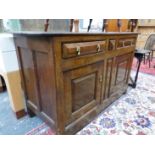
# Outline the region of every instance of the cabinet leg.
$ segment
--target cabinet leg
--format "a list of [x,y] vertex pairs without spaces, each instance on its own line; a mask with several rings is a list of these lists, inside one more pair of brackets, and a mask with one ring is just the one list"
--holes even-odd
[[35,114],[31,109],[27,108],[27,112],[30,117],[34,117],[35,115]]

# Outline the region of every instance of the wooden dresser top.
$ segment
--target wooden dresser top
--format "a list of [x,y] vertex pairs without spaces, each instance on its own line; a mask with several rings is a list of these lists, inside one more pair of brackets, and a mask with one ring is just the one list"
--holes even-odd
[[104,35],[102,36],[106,35],[104,36],[109,35],[138,35],[138,33],[130,32],[88,32],[90,33],[86,32],[81,32],[83,33],[79,32],[78,33],[72,32],[40,32],[26,31],[22,31],[20,32],[16,32],[12,34],[15,36],[80,36],[78,35],[82,36],[80,35],[84,36],[97,35]]

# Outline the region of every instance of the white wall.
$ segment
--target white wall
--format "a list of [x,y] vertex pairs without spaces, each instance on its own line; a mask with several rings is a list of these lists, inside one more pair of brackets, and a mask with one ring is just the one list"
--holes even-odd
[[12,34],[0,34],[0,70],[4,72],[9,72],[19,70],[17,59],[14,43]]

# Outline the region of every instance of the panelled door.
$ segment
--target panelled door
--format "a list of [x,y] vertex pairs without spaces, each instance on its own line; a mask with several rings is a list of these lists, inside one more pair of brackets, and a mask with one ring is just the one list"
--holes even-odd
[[75,120],[81,117],[86,113],[96,106],[101,102],[101,89],[103,78],[103,70],[104,62],[97,62],[99,63],[92,64],[82,67],[64,72],[63,77],[64,75],[64,89],[65,115],[66,125]]
[[104,100],[108,98],[113,95],[117,96],[116,92],[117,93],[122,92],[128,85],[128,80],[131,66],[132,60],[132,53],[127,53],[129,54],[124,54],[119,56],[107,59],[106,64],[106,68],[105,73],[106,71],[105,81],[104,85],[103,98],[102,100]]
[[122,92],[121,91],[125,89],[128,85],[128,81],[130,69],[131,68],[132,58],[133,54],[132,53],[128,53],[128,54],[121,55],[116,57],[115,60],[114,64],[114,68],[111,81],[109,92],[109,95],[115,94],[117,92],[119,93],[120,91],[122,95]]

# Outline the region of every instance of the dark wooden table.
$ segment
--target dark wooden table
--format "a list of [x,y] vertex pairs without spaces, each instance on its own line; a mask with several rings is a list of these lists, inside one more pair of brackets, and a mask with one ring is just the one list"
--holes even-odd
[[[130,75],[130,79],[132,83],[129,84],[129,86],[133,87],[131,88],[136,88],[138,76],[141,63],[146,54],[148,53],[149,57],[150,60],[150,56],[151,52],[152,51],[146,50],[142,49],[144,50],[135,50],[135,52],[134,56],[138,61],[138,63],[135,77],[133,80],[131,76]],[[150,66],[150,61],[149,62],[149,68]]]

